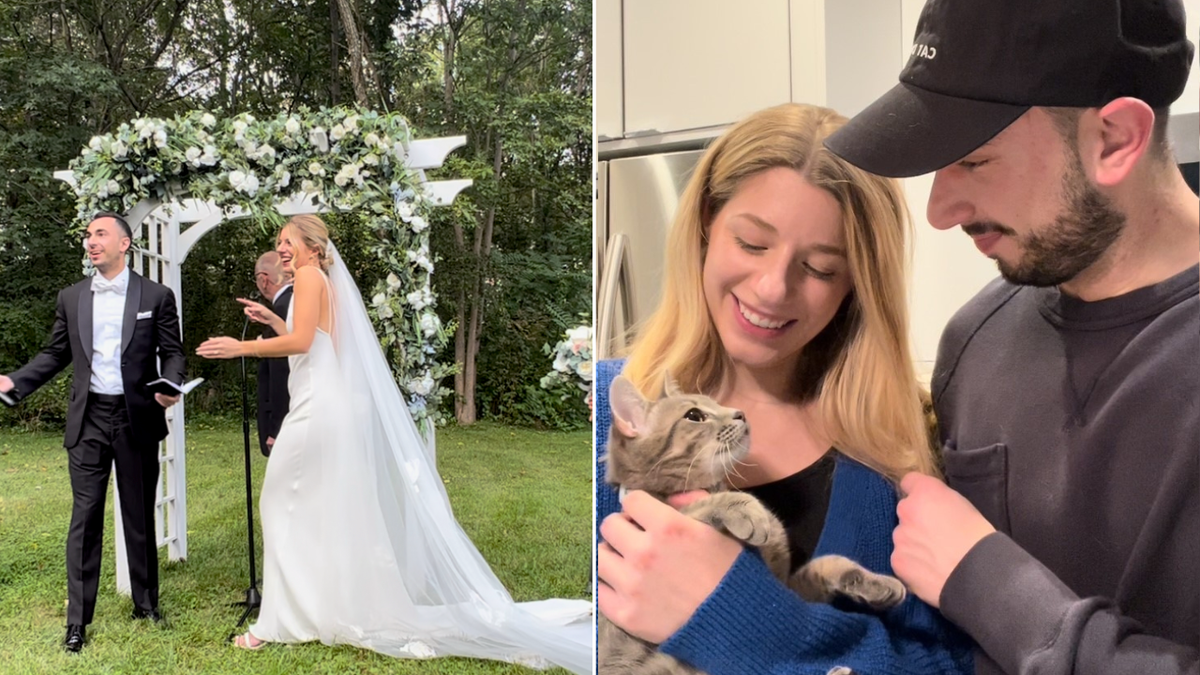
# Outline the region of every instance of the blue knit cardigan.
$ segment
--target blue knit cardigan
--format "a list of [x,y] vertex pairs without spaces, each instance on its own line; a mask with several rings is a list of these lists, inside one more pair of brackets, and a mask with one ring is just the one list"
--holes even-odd
[[[825,675],[834,666],[848,666],[860,675],[967,675],[973,672],[972,643],[935,610],[912,594],[900,605],[880,615],[844,611],[828,605],[805,602],[775,579],[756,552],[745,550],[712,594],[702,603],[690,620],[659,649],[712,675],[779,674]],[[891,574],[892,531],[897,524],[895,510],[898,498],[894,487],[878,473],[840,455],[836,462],[827,518],[814,555],[842,554],[877,572]],[[597,456],[603,456],[611,423],[608,387],[625,363],[621,361],[598,362],[595,383],[595,425]],[[604,482],[604,463],[596,461],[597,523],[620,509],[616,491]]]

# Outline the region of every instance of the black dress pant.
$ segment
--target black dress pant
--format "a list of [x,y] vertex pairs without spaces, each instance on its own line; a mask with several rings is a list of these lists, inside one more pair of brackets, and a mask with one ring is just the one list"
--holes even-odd
[[158,570],[154,520],[157,481],[159,473],[158,443],[141,439],[131,427],[123,396],[89,394],[79,442],[68,450],[70,477],[73,495],[73,510],[67,542],[68,609],[67,624],[87,625],[92,622],[100,573],[105,502],[110,474],[114,459],[134,607],[145,610],[156,609],[158,604]]

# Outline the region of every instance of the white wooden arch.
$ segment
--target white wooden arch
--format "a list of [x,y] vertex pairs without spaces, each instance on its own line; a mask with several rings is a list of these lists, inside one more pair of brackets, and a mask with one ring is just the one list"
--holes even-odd
[[[146,199],[134,206],[125,216],[137,241],[145,231],[146,246],[135,251],[131,264],[136,272],[171,288],[174,292],[182,331],[182,309],[181,266],[199,239],[225,221],[245,218],[251,215],[238,208],[226,210],[212,202],[188,199],[165,203],[157,199]],[[187,531],[185,437],[185,397],[166,411],[169,433],[159,447],[160,471],[157,492],[155,526],[157,545],[167,547],[169,560],[184,560],[187,556]],[[418,180],[432,204],[439,206],[451,204],[461,191],[472,184],[471,180],[426,181],[425,170],[440,167],[449,153],[466,143],[465,135],[411,141],[405,161],[407,167],[416,171]],[[114,473],[113,488],[118,591],[126,595],[131,594],[117,488]],[[276,208],[284,217],[332,211],[331,205],[319,202],[315,195],[306,194],[276,202]],[[55,172],[54,176],[75,188],[74,172],[68,170]]]

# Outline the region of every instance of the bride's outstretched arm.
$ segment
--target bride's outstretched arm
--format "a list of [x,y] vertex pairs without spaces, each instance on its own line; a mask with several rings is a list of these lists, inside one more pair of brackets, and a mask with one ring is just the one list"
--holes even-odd
[[196,353],[205,358],[227,359],[245,356],[264,357],[279,357],[307,353],[315,336],[325,293],[325,284],[320,271],[312,267],[305,266],[300,268],[295,275],[292,305],[293,331],[268,339],[241,341],[227,337],[210,338],[199,346]]

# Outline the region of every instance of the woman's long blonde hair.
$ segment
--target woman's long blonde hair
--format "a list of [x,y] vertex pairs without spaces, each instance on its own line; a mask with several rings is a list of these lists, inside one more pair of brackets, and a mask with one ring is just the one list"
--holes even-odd
[[770,168],[787,167],[799,172],[808,183],[833,195],[841,210],[853,288],[829,325],[804,347],[796,372],[797,393],[803,400],[817,399],[822,429],[839,451],[895,480],[911,470],[936,475],[937,470],[909,348],[906,285],[908,259],[905,238],[912,232],[906,205],[898,182],[864,172],[829,152],[821,142],[847,120],[830,109],[790,103],[757,112],[730,129],[706,150],[685,189],[668,238],[664,291],[659,307],[644,325],[632,347],[624,372],[646,396],[658,396],[668,371],[684,390],[711,393],[719,387],[729,364],[703,295],[702,272],[711,221],[747,178]]

